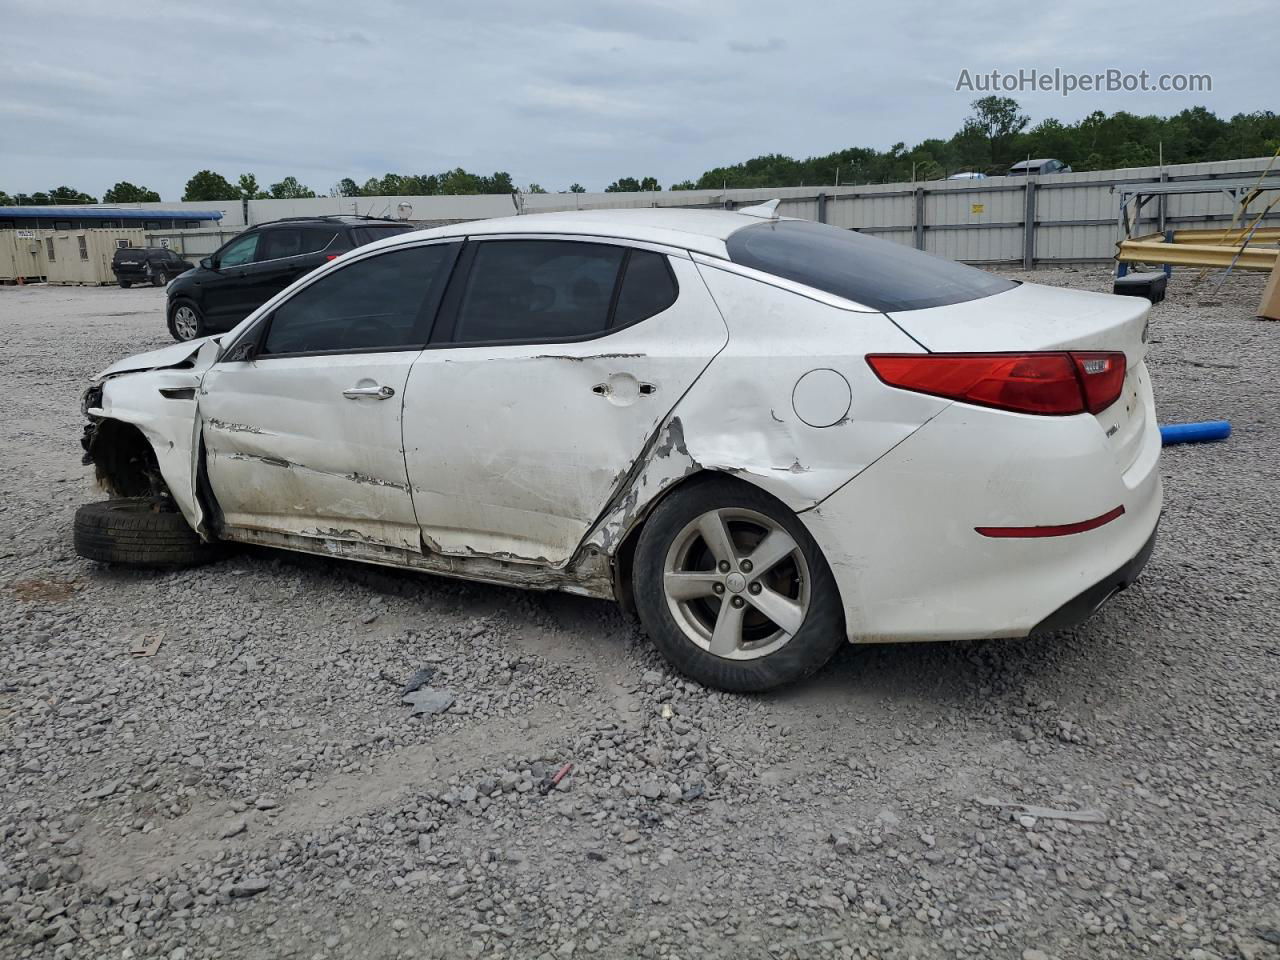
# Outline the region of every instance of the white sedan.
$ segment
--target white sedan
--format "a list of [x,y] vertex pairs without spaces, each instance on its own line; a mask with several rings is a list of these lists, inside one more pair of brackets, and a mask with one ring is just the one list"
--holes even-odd
[[276,295],[229,333],[136,356],[106,369],[86,394],[86,457],[113,498],[78,511],[75,543],[83,556],[105,562],[176,565],[209,557],[223,541],[263,545],[471,579],[613,599],[636,611],[659,650],[687,676],[730,691],[765,690],[817,671],[842,643],[1023,636],[1075,624],[1136,578],[1151,551],[1161,507],[1160,442],[1145,362],[1147,301],[1024,284],[832,226],[776,217],[768,205],[738,212],[643,209],[536,215],[404,233],[345,254]]

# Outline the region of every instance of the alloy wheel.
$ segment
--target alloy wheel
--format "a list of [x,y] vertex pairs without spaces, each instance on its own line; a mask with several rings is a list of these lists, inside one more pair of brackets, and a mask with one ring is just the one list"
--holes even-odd
[[725,659],[748,660],[769,655],[790,641],[803,625],[809,609],[811,577],[801,547],[780,523],[759,512],[743,508],[709,510],[688,523],[672,541],[664,561],[663,584],[669,612],[686,637],[703,650]]
[[174,313],[174,329],[180,340],[190,340],[197,336],[199,323],[194,309],[188,306],[179,306]]

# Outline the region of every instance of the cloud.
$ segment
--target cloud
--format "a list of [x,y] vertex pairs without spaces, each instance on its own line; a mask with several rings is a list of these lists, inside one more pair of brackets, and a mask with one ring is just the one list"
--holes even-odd
[[787,46],[786,41],[779,37],[771,37],[768,41],[761,43],[756,43],[744,41],[729,41],[727,47],[731,52],[749,54],[773,53],[784,50]]
[[[764,0],[565,0],[551,5],[508,0],[426,5],[414,0],[368,0],[354,17],[349,0],[219,0],[218,4],[89,4],[79,0],[9,0],[4,21],[6,55],[0,65],[0,190],[29,193],[65,182],[96,195],[123,178],[177,200],[190,175],[207,166],[232,179],[246,171],[271,184],[290,174],[320,192],[348,175],[359,182],[389,172],[431,173],[459,166],[478,171],[508,170],[517,181],[559,190],[576,181],[598,189],[622,175],[657,177],[663,184],[695,177],[713,167],[777,151],[803,157],[852,146],[878,147],[953,133],[968,113],[971,96],[953,89],[958,72],[1057,66],[1076,71],[1143,67],[1121,40],[1096,28],[1113,13],[1110,0],[1079,0],[1051,11],[990,0],[942,9],[931,0],[780,5]],[[1147,26],[1138,60],[1170,70],[1213,73],[1213,93],[1189,96],[1027,95],[1019,98],[1035,123],[1049,115],[1073,121],[1095,109],[1169,113],[1199,103],[1225,114],[1275,107],[1266,69],[1274,58],[1255,18],[1275,0],[1246,0],[1208,12],[1192,0],[1165,0],[1166,17]],[[49,23],[57,23],[56,58],[50,58]],[[163,90],[163,112],[155,99],[131,94]]]

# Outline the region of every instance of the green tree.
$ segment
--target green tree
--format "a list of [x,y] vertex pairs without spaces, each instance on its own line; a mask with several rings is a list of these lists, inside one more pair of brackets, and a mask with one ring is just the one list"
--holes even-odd
[[235,200],[240,198],[240,190],[221,175],[210,170],[201,170],[190,178],[186,185],[182,199],[186,201],[206,201]]
[[671,185],[669,189],[673,191],[692,190],[696,189],[696,184],[691,180],[686,180]]
[[345,197],[354,197],[360,195],[360,188],[351,177],[346,177],[338,182],[331,191],[331,195]]
[[605,188],[605,192],[638,192],[657,191],[661,189],[656,178],[649,176],[639,180],[633,177],[621,177]]
[[10,195],[3,191],[0,191],[0,206],[4,206],[13,205],[15,201]]
[[119,181],[103,195],[103,203],[126,203],[159,202],[161,198],[157,192],[143,187],[137,186],[127,181]]
[[92,204],[98,202],[96,198],[86,193],[64,185],[50,190],[45,196],[48,204]]
[[286,176],[283,180],[271,185],[269,191],[272,199],[295,199],[314,198],[316,195],[314,191],[302,184],[293,176]]
[[573,193],[583,193],[587,192],[585,187],[580,184],[575,182],[568,187],[568,192]]
[[987,143],[987,160],[992,163],[1011,162],[1015,155],[1014,138],[1025,129],[1030,120],[1029,116],[1021,113],[1019,103],[1011,98],[991,95],[975,100],[970,104],[975,113],[966,120],[963,130],[980,135]]
[[238,179],[238,187],[240,198],[244,200],[251,200],[266,199],[270,197],[269,193],[260,189],[255,175],[251,173],[242,173]]
[[530,183],[524,192],[531,194],[545,194],[549,191],[546,190],[540,185],[536,183]]

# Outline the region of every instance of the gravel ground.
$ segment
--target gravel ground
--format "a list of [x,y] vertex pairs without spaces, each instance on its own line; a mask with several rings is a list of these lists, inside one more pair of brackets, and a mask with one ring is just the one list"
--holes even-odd
[[[162,290],[0,287],[0,452],[0,637],[0,957],[519,957],[727,957],[1262,958],[1280,956],[1280,641],[1276,634],[1280,451],[1275,379],[1280,366],[1280,327],[1253,319],[1261,278],[1232,280],[1217,306],[1201,306],[1182,273],[1153,315],[1153,373],[1162,420],[1231,419],[1235,432],[1225,445],[1172,447],[1164,456],[1167,504],[1160,541],[1144,579],[1079,629],[1042,640],[849,648],[814,682],[767,698],[713,694],[670,675],[635,627],[607,603],[473,585],[291,555],[246,551],[214,566],[177,573],[124,572],[79,560],[71,550],[71,514],[92,492],[80,461],[78,398],[88,376],[119,357],[163,344]],[[401,688],[419,670],[454,700],[445,712],[412,715]],[[1106,290],[1105,269],[1037,271],[1039,282]],[[574,772],[544,795],[545,777],[569,761]],[[154,657],[130,657],[130,645],[160,639]]]

